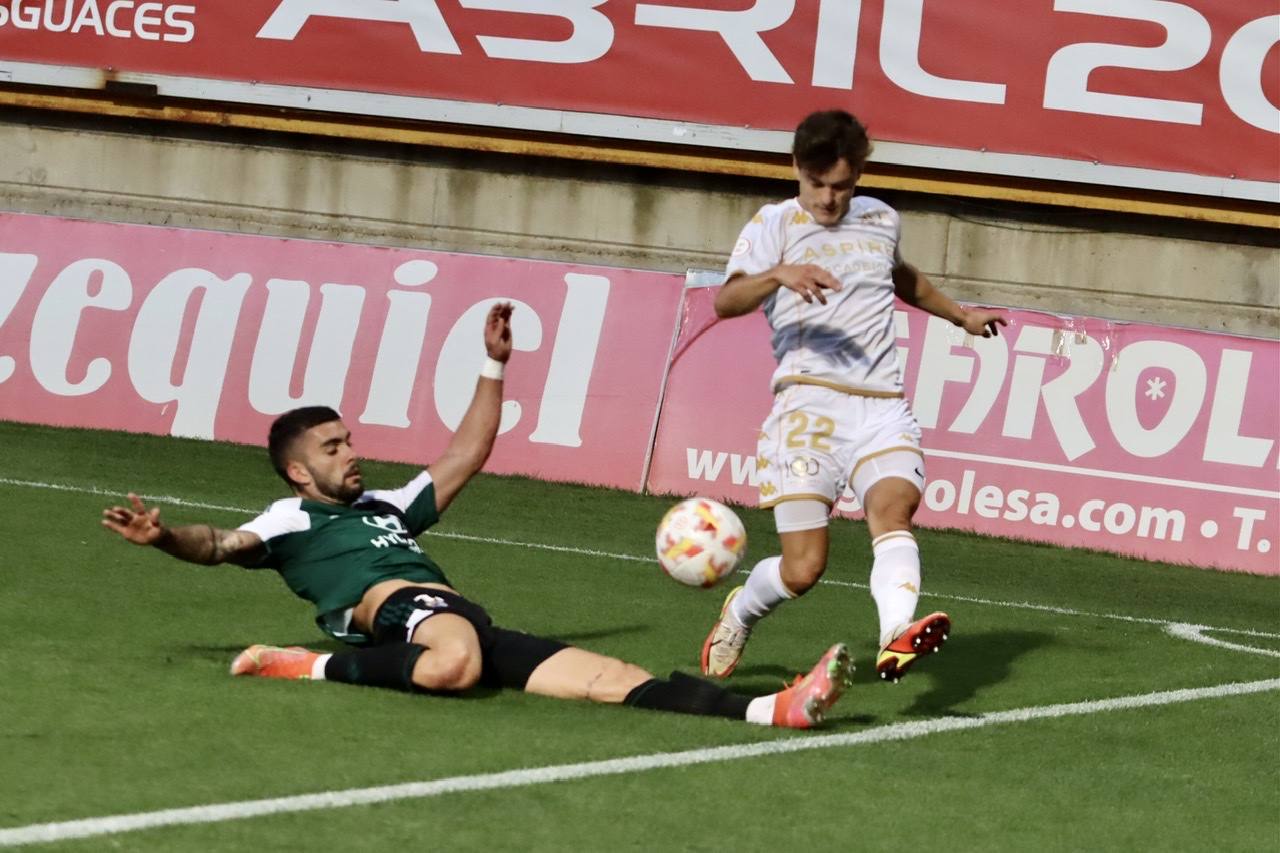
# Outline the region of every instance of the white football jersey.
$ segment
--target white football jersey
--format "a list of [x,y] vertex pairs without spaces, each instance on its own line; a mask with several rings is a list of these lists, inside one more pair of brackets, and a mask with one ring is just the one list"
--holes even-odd
[[815,264],[827,270],[844,285],[840,292],[824,291],[828,304],[807,303],[794,292],[782,286],[761,305],[773,330],[772,347],[778,367],[771,380],[775,391],[792,384],[816,384],[852,393],[899,396],[903,387],[897,354],[894,315],[895,294],[891,272],[902,261],[899,253],[900,217],[894,209],[874,198],[855,196],[845,217],[835,226],[825,227],[816,223],[795,198],[763,207],[743,229],[726,269],[727,276],[762,273],[779,264]]

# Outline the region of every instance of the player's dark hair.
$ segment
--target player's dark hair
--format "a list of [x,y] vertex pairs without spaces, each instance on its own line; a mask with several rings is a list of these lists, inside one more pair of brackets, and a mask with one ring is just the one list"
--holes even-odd
[[797,165],[805,171],[819,174],[826,172],[843,157],[855,171],[861,171],[871,152],[872,147],[866,128],[851,114],[843,110],[829,110],[812,113],[799,124],[795,133],[792,152]]
[[268,438],[268,451],[271,462],[275,470],[291,487],[295,485],[286,473],[287,457],[294,441],[308,430],[316,426],[341,419],[340,414],[330,407],[322,406],[312,406],[293,409],[279,416],[271,425]]

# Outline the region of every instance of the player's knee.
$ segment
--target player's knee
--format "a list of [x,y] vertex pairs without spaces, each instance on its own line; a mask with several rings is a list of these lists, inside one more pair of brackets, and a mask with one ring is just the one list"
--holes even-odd
[[784,556],[781,568],[782,579],[789,591],[796,595],[802,595],[816,584],[826,570],[826,554],[824,549],[803,552],[793,556]]
[[653,678],[652,674],[640,667],[620,660],[610,658],[603,661],[600,672],[589,684],[586,698],[593,701],[618,703],[623,701],[634,688]]
[[482,669],[482,661],[478,650],[471,648],[468,644],[448,642],[431,648],[419,658],[414,670],[413,679],[416,685],[427,690],[456,692],[468,689],[479,681]]
[[888,530],[899,529],[909,529],[912,519],[920,501],[920,493],[911,482],[892,477],[877,484],[867,498],[865,513],[868,521],[872,527]]

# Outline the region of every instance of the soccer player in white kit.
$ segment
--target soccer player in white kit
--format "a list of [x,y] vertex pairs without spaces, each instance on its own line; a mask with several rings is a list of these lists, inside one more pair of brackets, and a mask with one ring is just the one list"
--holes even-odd
[[738,664],[753,626],[781,603],[807,592],[825,572],[828,553],[828,514],[848,484],[864,508],[874,556],[869,585],[878,610],[880,631],[877,670],[882,679],[897,681],[919,656],[940,648],[951,624],[945,612],[915,620],[921,575],[919,550],[911,529],[925,481],[919,427],[905,399],[896,347],[894,298],[948,320],[972,334],[990,337],[1007,321],[995,312],[960,307],[899,254],[900,217],[885,203],[853,192],[872,147],[864,127],[849,113],[837,110],[812,113],[796,129],[792,153],[800,189],[797,197],[763,207],[743,229],[726,268],[727,278],[714,303],[718,317],[730,318],[763,308],[772,331],[774,404],[760,431],[757,453],[761,507],[773,507],[782,553],[757,562],[744,586],[731,590],[701,652],[703,674],[726,678]]

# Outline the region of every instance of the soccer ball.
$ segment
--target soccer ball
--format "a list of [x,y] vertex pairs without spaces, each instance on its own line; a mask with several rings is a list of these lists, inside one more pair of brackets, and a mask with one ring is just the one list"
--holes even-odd
[[733,511],[721,503],[705,498],[690,498],[679,503],[669,510],[658,525],[656,540],[657,557],[662,569],[677,581],[691,586],[710,587],[734,570],[746,550],[746,534],[742,522]]

